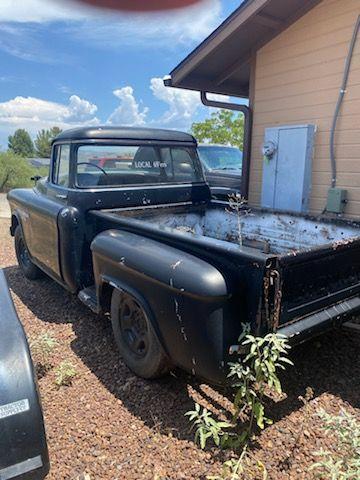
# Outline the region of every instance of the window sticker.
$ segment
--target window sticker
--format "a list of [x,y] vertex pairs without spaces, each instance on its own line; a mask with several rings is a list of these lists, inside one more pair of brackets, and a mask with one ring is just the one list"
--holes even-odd
[[152,161],[135,161],[134,163],[134,167],[139,169],[158,168],[167,168],[167,163],[158,161],[150,162]]

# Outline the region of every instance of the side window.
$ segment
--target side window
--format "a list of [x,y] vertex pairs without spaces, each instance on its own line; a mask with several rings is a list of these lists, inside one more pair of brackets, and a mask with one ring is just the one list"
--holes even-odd
[[183,148],[173,148],[171,151],[173,162],[173,167],[174,177],[175,181],[180,182],[188,182],[197,181],[198,179],[196,174],[194,162],[188,150]]
[[59,145],[55,147],[55,158],[53,168],[53,172],[52,177],[53,183],[65,187],[69,187],[69,178],[70,156],[70,145]]

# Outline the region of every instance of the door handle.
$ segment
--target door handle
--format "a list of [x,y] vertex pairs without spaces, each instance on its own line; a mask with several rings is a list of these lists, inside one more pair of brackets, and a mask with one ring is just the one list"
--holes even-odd
[[56,194],[56,198],[64,200],[67,199],[67,195],[65,194]]

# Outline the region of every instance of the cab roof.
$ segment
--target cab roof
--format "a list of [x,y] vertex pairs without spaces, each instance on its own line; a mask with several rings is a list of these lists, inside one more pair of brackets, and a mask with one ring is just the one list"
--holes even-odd
[[54,142],[67,140],[71,141],[86,140],[136,140],[155,141],[196,143],[195,139],[192,135],[182,132],[170,130],[146,128],[127,127],[99,126],[97,127],[88,127],[76,128],[64,131],[57,136],[53,141]]

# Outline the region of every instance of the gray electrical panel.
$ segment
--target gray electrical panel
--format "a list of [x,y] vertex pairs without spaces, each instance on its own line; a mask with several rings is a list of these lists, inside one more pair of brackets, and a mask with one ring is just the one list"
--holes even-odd
[[314,143],[314,139],[316,128],[314,125],[295,125],[291,126],[282,126],[265,129],[265,141],[263,151],[264,156],[263,163],[262,206],[268,208],[307,213],[309,208],[309,199],[311,190],[312,162]]

